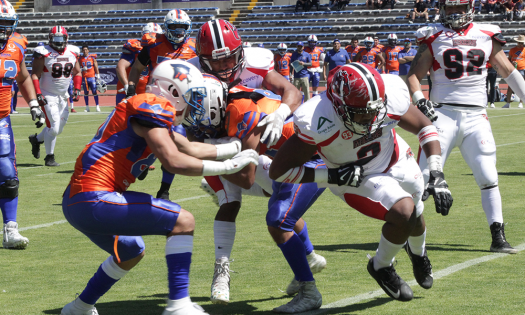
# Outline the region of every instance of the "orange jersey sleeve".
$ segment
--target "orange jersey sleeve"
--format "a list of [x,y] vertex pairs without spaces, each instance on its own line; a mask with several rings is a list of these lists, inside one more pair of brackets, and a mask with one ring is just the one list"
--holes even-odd
[[525,68],[525,48],[520,49],[519,47],[513,47],[509,52],[509,57],[511,58],[511,62],[517,62],[517,69],[520,70],[524,70]]
[[0,56],[0,119],[9,116],[11,109],[11,91],[13,83],[19,72],[21,63],[24,62],[25,55],[27,44],[27,40],[24,36],[14,32],[7,42],[4,50]]
[[274,57],[275,70],[279,73],[284,76],[289,76],[290,74],[290,60],[291,54],[287,53],[283,56],[277,53]]
[[[130,39],[123,45],[121,59],[125,59],[131,63],[131,66],[126,69],[126,73],[128,77],[133,65],[139,54],[142,49],[141,41],[137,39]],[[136,85],[136,93],[141,94],[145,93],[146,88],[149,78],[149,66],[147,66],[140,75],[139,81]],[[124,87],[120,80],[117,82],[117,94],[125,94],[125,92],[118,92],[120,90]]]
[[145,47],[144,49],[148,49],[152,67],[153,69],[160,63],[165,60],[174,59],[178,59],[187,60],[193,58],[197,56],[196,49],[195,45],[196,45],[194,38],[188,38],[185,43],[181,45],[175,50],[173,46],[167,39],[164,35],[160,34],[156,37],[156,40],[154,44]]

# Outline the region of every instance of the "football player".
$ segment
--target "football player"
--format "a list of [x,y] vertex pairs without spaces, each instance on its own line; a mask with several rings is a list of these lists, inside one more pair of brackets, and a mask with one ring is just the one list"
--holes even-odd
[[287,53],[287,45],[283,43],[280,43],[277,48],[278,52],[278,53],[274,54],[274,58],[275,70],[279,73],[286,79],[291,82],[290,77],[290,61],[291,53]]
[[[279,182],[302,183],[316,183],[328,185],[332,192],[353,208],[370,217],[385,221],[375,258],[370,257],[367,268],[370,274],[390,297],[404,302],[413,299],[413,291],[396,272],[392,264],[395,256],[407,242],[406,250],[412,262],[415,279],[424,289],[429,289],[433,283],[432,269],[425,247],[426,228],[422,213],[424,206],[421,199],[424,189],[422,174],[407,143],[393,129],[397,125],[410,132],[418,135],[421,146],[426,152],[430,162],[431,174],[429,190],[433,193],[437,210],[448,211],[453,201],[441,170],[439,142],[436,129],[424,115],[411,105],[407,87],[398,76],[386,74],[382,76],[372,67],[357,62],[334,68],[329,74],[327,92],[302,105],[293,115],[296,134],[292,136],[282,145],[270,167],[270,177]],[[303,166],[317,150],[329,169],[315,169]],[[317,132],[324,127],[327,132]]]
[[385,73],[399,75],[399,66],[398,53],[403,50],[403,47],[397,45],[397,34],[389,34],[387,39],[388,41],[388,45],[383,47],[382,51],[385,62]]
[[[140,94],[120,103],[99,128],[93,139],[84,149],[77,160],[74,173],[63,197],[63,211],[67,221],[110,255],[101,265],[80,295],[62,309],[61,315],[98,314],[94,305],[116,282],[127,274],[144,256],[145,245],[141,235],[161,235],[167,237],[165,250],[168,273],[169,298],[163,315],[207,315],[198,305],[192,303],[189,296],[189,274],[193,245],[194,217],[177,204],[142,193],[127,191],[130,185],[158,158],[170,172],[191,176],[206,176],[235,173],[251,163],[257,164],[258,156],[252,149],[238,153],[240,148],[235,144],[217,145],[195,144],[191,147],[193,156],[180,152],[175,142],[177,136],[172,133],[172,126],[179,125],[187,116],[197,121],[202,115],[202,99],[206,94],[201,73],[193,66],[178,60],[168,60],[151,73],[152,82],[147,88],[149,93]],[[226,160],[221,162],[209,160]]]
[[0,5],[1,12],[0,17],[0,76],[2,83],[0,91],[0,135],[0,208],[3,218],[3,248],[25,249],[28,244],[29,240],[18,232],[17,214],[19,181],[17,174],[14,136],[10,119],[11,95],[12,85],[15,79],[25,101],[29,104],[32,118],[38,127],[43,126],[44,116],[40,108],[32,81],[24,62],[26,48],[28,43],[26,37],[15,32],[18,22],[18,17],[12,5],[6,0],[1,0]]
[[90,89],[94,98],[96,106],[96,111],[100,113],[99,100],[97,90],[102,89],[102,85],[106,86],[100,78],[97,60],[96,61],[97,55],[95,54],[90,54],[88,46],[83,45],[82,48],[82,55],[78,59],[81,65],[83,79],[82,84],[84,92],[84,98],[86,107],[85,112],[90,112],[89,105],[89,93],[88,89]]
[[372,46],[374,42],[372,37],[366,37],[364,41],[365,47],[361,48],[358,52],[355,57],[354,62],[358,62],[369,65],[374,68],[380,68],[384,66],[385,61],[379,49]]
[[[236,174],[210,177],[205,178],[219,198],[219,205],[223,205],[234,202],[241,202],[242,189],[250,190],[256,182],[265,192],[271,195],[266,218],[269,232],[282,251],[294,274],[294,278],[287,288],[287,294],[292,295],[298,292],[301,302],[293,302],[294,306],[287,304],[273,310],[280,312],[302,312],[321,307],[322,298],[316,287],[313,274],[321,271],[326,265],[326,260],[315,252],[309,239],[305,222],[301,218],[308,209],[326,188],[320,188],[315,184],[301,184],[273,183],[268,176],[268,170],[271,160],[268,156],[259,155],[259,167],[247,167]],[[231,88],[225,100],[223,96],[223,88],[220,81],[214,77],[208,78],[204,75],[208,94],[203,103],[205,109],[202,121],[191,121],[194,135],[215,137],[222,135],[241,139],[243,148],[257,150],[259,154],[273,156],[280,146],[294,133],[292,121],[286,121],[281,138],[276,145],[269,148],[259,141],[265,126],[257,127],[258,121],[278,108],[281,101],[280,97],[269,91],[238,86]],[[216,269],[211,295],[212,302],[226,304],[229,300],[229,259],[233,243],[218,251],[221,256]],[[313,168],[326,168],[324,163],[317,155],[305,164]]]
[[345,48],[352,61],[355,61],[355,57],[361,48],[364,48],[360,46],[359,45],[359,41],[356,36],[351,39],[351,45],[346,46]]
[[40,159],[40,144],[44,143],[46,151],[45,165],[53,167],[59,165],[55,160],[54,150],[57,136],[62,133],[69,116],[69,112],[67,104],[69,95],[68,91],[70,83],[73,80],[75,97],[78,101],[82,78],[80,67],[80,63],[77,59],[80,54],[78,47],[73,45],[68,45],[68,37],[67,30],[61,26],[53,26],[49,32],[49,41],[48,45],[40,46],[36,47],[33,54],[32,71],[32,77],[38,100],[44,105],[44,110],[46,117],[46,126],[40,133],[29,136],[29,140],[32,147],[32,154],[36,159]]
[[[435,24],[421,28],[416,32],[419,47],[408,74],[408,83],[413,103],[432,120],[438,129],[442,152],[441,156],[444,165],[454,146],[458,146],[466,163],[468,164],[481,191],[481,201],[492,236],[490,250],[494,252],[513,253],[517,252],[506,240],[503,221],[501,196],[498,185],[498,175],[496,167],[496,146],[486,111],[487,101],[486,80],[487,72],[486,65],[488,61],[520,98],[525,97],[525,83],[523,78],[506,57],[502,47],[506,43],[501,33],[500,26],[474,23],[474,0],[440,0],[440,24]],[[420,82],[426,75],[430,70],[430,77],[433,83],[430,100],[426,99],[420,88]],[[427,152],[422,152],[419,158],[419,164],[426,179],[430,178],[429,167],[426,161]]]
[[312,65],[307,67],[310,74],[310,79],[312,86],[313,96],[318,95],[318,88],[320,80],[320,75],[323,71],[323,64],[324,57],[321,56],[324,55],[324,49],[321,47],[317,47],[317,43],[318,41],[316,35],[310,35],[307,40],[308,42],[308,47],[305,47],[304,50],[311,55]]

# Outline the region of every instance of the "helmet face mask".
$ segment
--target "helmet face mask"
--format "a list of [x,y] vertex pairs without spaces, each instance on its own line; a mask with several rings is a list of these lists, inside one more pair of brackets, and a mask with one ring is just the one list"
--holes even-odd
[[440,10],[440,22],[446,27],[453,29],[459,29],[463,28],[467,26],[473,21],[474,17],[474,0],[439,0]]
[[165,35],[169,42],[175,45],[178,45],[185,42],[186,39],[190,36],[192,29],[192,24],[191,20],[187,14],[183,10],[174,9],[169,12],[165,17],[163,26]]
[[311,49],[314,49],[317,45],[318,40],[316,36],[314,35],[310,35],[308,38],[308,44]]
[[67,45],[68,39],[68,35],[67,31],[64,27],[60,26],[55,26],[50,30],[49,37],[49,45],[54,49],[59,52],[60,52],[64,51]]
[[388,44],[392,47],[395,47],[397,44],[397,36],[394,34],[390,34],[387,39],[388,40]]
[[18,24],[18,16],[15,11],[12,5],[6,0],[3,0],[4,5],[0,5],[2,13],[0,13],[0,50],[4,49],[7,42],[10,37],[15,31]]
[[374,42],[372,38],[370,37],[366,37],[364,41],[364,44],[367,51],[370,51],[372,49]]
[[286,54],[287,50],[287,45],[283,43],[280,43],[277,48],[280,55],[283,56]]

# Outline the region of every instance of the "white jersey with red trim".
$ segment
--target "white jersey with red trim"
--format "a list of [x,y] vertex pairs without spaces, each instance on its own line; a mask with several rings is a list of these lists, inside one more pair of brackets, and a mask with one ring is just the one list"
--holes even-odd
[[487,106],[486,78],[487,70],[486,66],[493,49],[493,39],[505,45],[499,26],[495,25],[471,23],[464,31],[453,30],[440,24],[434,24],[418,29],[416,33],[418,42],[427,44],[434,60],[430,72],[430,77],[432,81],[432,89],[430,99],[434,102],[453,105]]
[[[244,48],[245,60],[245,67],[241,73],[239,79],[242,81],[238,84],[251,88],[262,88],[262,83],[267,74],[274,69],[274,54],[269,50],[264,48],[254,47],[249,48]],[[187,61],[197,67],[203,73],[198,57],[187,60]]]
[[386,90],[387,100],[386,106],[378,116],[382,117],[386,112],[387,117],[370,137],[354,134],[347,129],[337,114],[331,102],[325,92],[315,97],[300,106],[294,113],[294,122],[296,135],[306,143],[317,146],[319,154],[329,168],[336,168],[351,163],[356,163],[363,166],[366,174],[384,173],[398,161],[400,152],[398,142],[399,136],[396,135],[394,128],[398,123],[401,117],[408,111],[410,104],[410,98],[407,86],[398,75],[382,74]]
[[42,75],[40,79],[40,87],[44,95],[66,95],[73,76],[73,70],[77,61],[80,51],[78,47],[73,45],[67,45],[63,52],[61,54],[48,45],[35,47],[34,54],[35,58],[45,58],[44,63],[44,67]]

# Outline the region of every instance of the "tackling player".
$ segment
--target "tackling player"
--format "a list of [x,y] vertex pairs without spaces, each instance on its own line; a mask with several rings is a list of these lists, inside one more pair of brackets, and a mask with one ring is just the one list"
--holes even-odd
[[40,159],[40,144],[44,143],[46,151],[45,165],[52,167],[60,165],[55,161],[54,151],[57,136],[62,133],[69,116],[68,105],[68,91],[70,83],[73,79],[75,100],[78,100],[82,78],[79,62],[77,59],[80,53],[79,48],[73,45],[68,45],[68,37],[67,30],[61,26],[53,26],[49,32],[49,44],[36,47],[33,54],[32,71],[32,78],[38,100],[45,105],[44,110],[46,117],[46,126],[40,133],[29,136],[29,140],[32,147],[32,154],[36,159]]
[[[444,165],[454,146],[458,146],[466,163],[468,164],[481,191],[481,201],[492,236],[490,250],[494,252],[518,253],[505,239],[501,197],[498,185],[498,175],[496,167],[496,146],[487,114],[486,65],[488,61],[521,99],[525,98],[525,80],[508,60],[502,48],[506,42],[501,33],[500,26],[474,23],[474,0],[440,0],[440,24],[423,27],[416,32],[419,47],[408,74],[408,84],[414,104],[433,121],[438,130],[442,151],[441,157]],[[433,84],[429,101],[424,96],[420,87],[420,82],[426,75],[428,70]],[[422,152],[419,158],[419,164],[426,179],[430,178],[426,160],[427,152]]]
[[100,113],[99,100],[97,90],[102,89],[101,85],[103,81],[101,81],[98,66],[97,59],[96,61],[97,55],[95,54],[90,54],[88,46],[82,46],[82,55],[78,59],[81,65],[83,79],[82,84],[84,92],[84,98],[86,107],[85,112],[90,112],[89,105],[89,93],[88,88],[90,89],[94,98],[96,106],[96,111]]
[[[165,250],[168,273],[169,298],[163,315],[203,315],[207,313],[191,302],[189,295],[189,273],[193,247],[194,217],[177,204],[142,193],[127,191],[130,185],[158,158],[170,172],[190,176],[206,176],[235,173],[251,163],[257,164],[258,156],[254,150],[247,150],[239,153],[238,146],[234,144],[223,145],[195,144],[191,147],[191,155],[179,151],[176,142],[179,135],[172,133],[172,127],[178,125],[188,116],[197,121],[202,115],[202,99],[206,94],[201,73],[194,67],[182,61],[169,60],[154,70],[151,75],[152,83],[147,87],[149,93],[140,94],[120,103],[99,128],[93,139],[84,149],[76,161],[75,170],[63,197],[62,208],[67,221],[110,255],[101,265],[80,295],[62,309],[61,315],[98,314],[94,305],[116,282],[127,274],[144,256],[145,245],[141,235],[160,235],[167,236]],[[227,159],[223,162],[206,161],[200,159],[217,160]]]
[[324,57],[321,55],[324,55],[324,49],[321,47],[317,47],[317,37],[314,35],[310,35],[308,38],[308,47],[304,48],[305,52],[309,53],[311,55],[312,65],[307,67],[308,71],[310,74],[310,80],[312,83],[313,96],[318,95],[318,88],[320,80],[320,75],[323,71],[323,64]]

